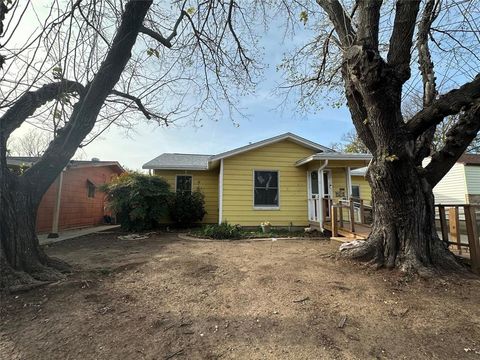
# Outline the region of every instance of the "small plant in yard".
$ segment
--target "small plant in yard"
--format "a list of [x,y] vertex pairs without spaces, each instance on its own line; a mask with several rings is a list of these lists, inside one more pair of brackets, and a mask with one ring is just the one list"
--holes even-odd
[[265,221],[260,224],[260,225],[262,229],[262,232],[265,233],[269,233],[271,230],[271,223],[269,221]]
[[178,227],[187,227],[202,220],[206,213],[204,195],[198,190],[191,192],[179,192],[169,200],[169,211],[170,217]]
[[161,218],[166,216],[168,212],[168,201],[173,195],[170,191],[170,187],[168,183],[159,177],[132,172],[120,175],[111,182],[102,186],[101,190],[106,193],[109,206],[116,215],[118,221],[124,229],[131,231],[139,231],[151,229],[158,226]]
[[216,239],[239,239],[244,237],[244,233],[239,225],[231,225],[226,222],[221,224],[207,225],[201,228],[197,233],[197,235],[209,238]]

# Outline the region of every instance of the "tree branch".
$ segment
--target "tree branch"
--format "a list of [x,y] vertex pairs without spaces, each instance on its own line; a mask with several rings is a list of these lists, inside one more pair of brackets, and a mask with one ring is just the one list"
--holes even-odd
[[134,101],[137,106],[139,110],[143,113],[146,118],[150,120],[150,119],[155,118],[160,119],[167,123],[167,119],[164,117],[153,113],[146,109],[142,102],[140,98],[134,96],[127,93],[121,92],[117,90],[112,90],[110,94],[118,96]]
[[44,85],[40,88],[34,91],[30,91],[25,93],[18,99],[14,105],[10,107],[0,119],[0,131],[7,137],[26,120],[29,116],[33,115],[36,110],[49,101],[58,99],[61,94],[72,93],[78,93],[81,97],[85,90],[83,85],[75,81],[67,80],[63,80],[58,82]]
[[478,99],[480,98],[480,74],[478,74],[473,81],[465,84],[459,88],[450,91],[432,102],[431,105],[423,109],[410,119],[406,125],[412,139],[415,139],[419,136],[426,130],[432,126],[436,125],[442,121],[447,116],[459,113],[463,107],[471,105]]
[[159,42],[163,45],[168,48],[172,48],[172,44],[171,42],[177,35],[177,31],[179,26],[185,15],[189,15],[182,9],[179,17],[176,21],[173,28],[172,33],[166,38],[162,35],[160,31],[155,31],[148,28],[142,25],[140,29],[140,32],[145,34],[151,37]]
[[360,16],[359,14],[360,24],[357,33],[357,42],[372,50],[378,50],[378,43],[380,12],[383,0],[359,0],[359,8]]
[[443,148],[436,153],[432,155],[432,159],[425,169],[425,176],[429,183],[433,187],[443,178],[460,157],[466,150],[471,142],[476,136],[480,128],[480,102],[478,102],[463,113],[457,123],[448,131],[446,143]]
[[[434,65],[432,60],[428,42],[429,42],[429,35],[432,24],[438,16],[438,10],[439,4],[438,0],[428,0],[425,6],[421,20],[418,25],[417,48],[419,58],[418,60],[422,77],[423,87],[423,107],[429,106],[437,96],[435,77]],[[415,153],[416,163],[420,164],[423,159],[430,154],[432,141],[433,141],[436,129],[435,125],[428,129],[420,136],[416,142],[416,148]]]
[[413,37],[416,20],[419,10],[420,0],[397,0],[393,31],[390,39],[390,43],[387,58],[387,62],[396,70],[399,80],[403,83],[409,79],[411,74],[410,71],[411,49],[413,44]]
[[73,155],[81,142],[93,128],[99,113],[106,99],[119,79],[125,67],[131,56],[131,51],[148,10],[152,4],[152,0],[137,1],[131,0],[126,4],[121,21],[106,57],[92,81],[87,87],[83,98],[75,104],[72,114],[66,126],[57,133],[57,137],[52,141],[40,160],[24,173],[25,180],[34,185],[34,194],[42,195],[48,188]]
[[317,4],[326,12],[330,19],[333,25],[338,36],[342,46],[346,48],[352,45],[356,36],[355,30],[354,30],[352,25],[351,18],[348,16],[340,2],[337,0],[316,0]]

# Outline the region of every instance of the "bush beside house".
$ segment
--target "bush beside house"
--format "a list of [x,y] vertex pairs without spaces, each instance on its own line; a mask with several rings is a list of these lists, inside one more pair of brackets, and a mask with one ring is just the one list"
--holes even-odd
[[108,184],[104,185],[102,189],[106,194],[110,209],[116,214],[117,220],[126,231],[140,231],[153,229],[158,227],[170,217],[176,225],[182,227],[189,226],[197,221],[201,221],[205,214],[204,198],[200,191],[185,193],[180,192],[176,194],[171,191],[169,183],[160,177],[131,172],[123,174]]
[[202,220],[206,213],[205,208],[205,199],[203,194],[198,190],[191,192],[178,192],[170,199],[169,206],[169,214],[172,221],[179,227],[188,227]]

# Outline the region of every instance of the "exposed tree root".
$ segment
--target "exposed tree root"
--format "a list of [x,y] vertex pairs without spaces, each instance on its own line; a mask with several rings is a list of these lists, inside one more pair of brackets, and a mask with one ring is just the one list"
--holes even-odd
[[71,272],[71,268],[68,264],[61,260],[49,257],[45,255],[41,257],[45,264],[38,262],[29,265],[27,269],[23,271],[15,270],[3,259],[0,262],[0,291],[5,291],[11,293],[30,290],[54,282],[65,279],[64,273]]
[[47,266],[55,269],[59,271],[64,274],[67,273],[71,273],[72,271],[72,267],[66,262],[62,260],[57,258],[51,257],[45,255],[45,257],[44,261],[46,265]]
[[391,269],[396,268],[405,273],[410,274],[415,274],[423,278],[431,278],[436,276],[440,273],[468,273],[466,267],[459,262],[455,257],[438,238],[434,238],[431,242],[430,252],[428,261],[421,261],[419,256],[411,252],[407,253],[398,253],[394,254],[385,247],[386,242],[383,234],[373,232],[365,242],[359,242],[353,246],[339,252],[342,257],[363,262],[375,269],[386,268]]

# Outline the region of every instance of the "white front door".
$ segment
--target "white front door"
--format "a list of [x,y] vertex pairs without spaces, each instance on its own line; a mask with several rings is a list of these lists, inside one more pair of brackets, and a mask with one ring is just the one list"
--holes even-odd
[[318,170],[314,170],[309,172],[308,177],[308,205],[309,221],[320,221],[320,184],[318,174]]
[[323,169],[322,172],[322,206],[325,216],[325,218],[329,219],[330,217],[330,211],[332,199],[332,174],[331,170],[327,169]]

